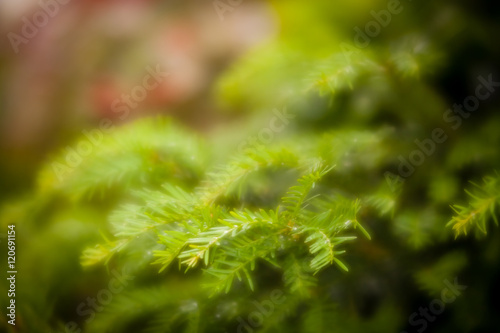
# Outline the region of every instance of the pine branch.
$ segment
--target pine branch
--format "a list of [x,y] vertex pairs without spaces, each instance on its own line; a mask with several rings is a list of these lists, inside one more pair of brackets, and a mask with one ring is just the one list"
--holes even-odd
[[269,263],[274,266],[279,267],[274,258],[279,242],[280,229],[275,226],[271,226],[261,225],[262,230],[253,230],[252,234],[245,232],[251,229],[248,228],[241,233],[235,235],[227,240],[222,246],[213,263],[205,272],[215,277],[215,281],[206,285],[213,290],[213,294],[223,291],[228,293],[232,285],[236,278],[240,281],[245,280],[251,290],[254,290],[254,282],[250,272],[255,269],[256,261],[260,259]]
[[282,199],[284,210],[282,214],[288,218],[293,219],[298,217],[298,214],[306,203],[313,198],[306,199],[312,189],[314,188],[317,181],[318,181],[334,167],[324,167],[322,168],[320,164],[313,166],[312,170],[298,180],[299,184],[290,188]]
[[204,186],[200,190],[198,195],[201,199],[201,203],[205,205],[213,204],[219,198],[226,195],[242,182],[249,174],[256,172],[265,168],[281,168],[285,167],[292,168],[298,166],[298,157],[290,151],[285,149],[277,150],[272,150],[261,147],[258,149],[248,150],[244,155],[235,159],[225,167],[217,169],[214,172],[208,173],[209,177],[205,182]]
[[[104,195],[111,188],[126,188],[144,186],[154,187],[158,182],[199,179],[205,165],[205,153],[200,140],[194,135],[172,124],[170,120],[163,118],[142,120],[115,130],[112,134],[104,135],[88,156],[79,156],[80,161],[76,167],[69,167],[66,163],[68,152],[64,151],[45,169],[40,173],[39,182],[43,191],[61,191],[75,200],[92,197],[96,194]],[[88,141],[87,137],[83,136],[80,140]]]
[[483,180],[484,184],[480,185],[471,182],[474,187],[472,190],[465,190],[471,200],[468,206],[454,205],[452,207],[456,214],[448,223],[447,226],[451,226],[455,232],[455,236],[457,237],[461,234],[467,235],[467,232],[474,227],[483,234],[487,234],[487,229],[486,224],[491,218],[498,227],[498,220],[496,210],[496,206],[500,200],[500,176],[498,175],[485,177]]

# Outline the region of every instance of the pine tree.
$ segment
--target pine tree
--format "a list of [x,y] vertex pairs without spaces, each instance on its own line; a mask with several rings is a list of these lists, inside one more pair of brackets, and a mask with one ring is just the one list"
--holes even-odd
[[[52,164],[65,162],[67,151],[51,158],[39,174],[36,190],[2,211],[2,226],[18,220],[24,249],[18,256],[24,270],[18,285],[23,300],[19,310],[19,327],[22,332],[65,332],[110,332],[390,332],[413,329],[407,320],[423,300],[439,298],[445,280],[464,279],[476,292],[447,307],[452,319],[445,329],[460,327],[466,330],[494,324],[491,308],[484,314],[468,315],[468,303],[481,304],[499,272],[492,268],[498,260],[498,209],[500,194],[498,167],[499,117],[493,105],[485,103],[455,130],[442,116],[453,103],[436,91],[434,79],[446,76],[445,62],[457,63],[455,49],[447,50],[457,25],[464,22],[466,7],[457,4],[449,26],[427,21],[448,13],[448,6],[437,4],[410,5],[366,48],[360,48],[336,34],[349,35],[338,14],[351,6],[293,1],[273,4],[283,21],[283,32],[275,39],[242,57],[219,78],[213,91],[221,109],[240,113],[228,116],[233,122],[215,135],[200,134],[167,117],[148,118],[125,125],[106,137],[82,163],[59,177]],[[268,139],[258,133],[276,116],[271,110],[285,108],[294,116]],[[128,277],[118,293],[111,285],[118,273]],[[442,142],[430,141],[436,128],[441,128],[448,138]],[[295,29],[296,13],[301,13],[298,24],[311,24],[308,32]],[[413,169],[408,175],[401,172],[402,160]],[[88,296],[99,300],[96,308],[86,302]],[[462,43],[469,46],[477,39],[472,35]],[[241,148],[250,136],[258,139]],[[484,41],[486,49],[494,49],[490,41]],[[481,237],[470,240],[471,232]],[[419,154],[422,162],[412,163]]]

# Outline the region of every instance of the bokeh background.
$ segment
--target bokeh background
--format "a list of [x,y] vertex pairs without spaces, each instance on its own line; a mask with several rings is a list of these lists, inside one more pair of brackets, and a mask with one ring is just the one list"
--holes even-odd
[[[23,27],[44,8],[38,0],[0,0],[0,149],[1,259],[4,263],[7,224],[18,224],[18,325],[14,329],[2,314],[0,330],[14,332],[64,332],[64,324],[74,320],[84,332],[141,332],[147,324],[108,324],[106,317],[85,326],[85,320],[74,311],[80,302],[101,289],[109,280],[109,268],[83,268],[80,262],[82,251],[112,233],[107,221],[111,211],[128,199],[129,187],[155,187],[163,181],[196,186],[208,168],[223,163],[238,153],[239,145],[268,125],[274,109],[288,109],[295,117],[284,133],[276,134],[275,141],[295,146],[312,136],[331,131],[345,135],[332,142],[339,171],[332,182],[344,191],[360,197],[384,192],[384,171],[397,172],[399,155],[406,156],[416,148],[413,140],[427,138],[435,127],[444,126],[442,113],[474,92],[480,75],[500,82],[499,59],[500,8],[494,1],[400,1],[400,12],[360,47],[356,32],[375,20],[372,11],[388,10],[389,0],[329,1],[219,1],[94,0],[42,1],[55,12],[31,37],[13,47],[12,34],[22,35]],[[463,189],[498,170],[500,134],[499,92],[493,94],[456,130],[447,132],[450,138],[405,182],[405,188],[394,201],[379,203],[391,214],[364,213],[375,242],[366,242],[350,254],[351,275],[326,274],[323,285],[336,285],[327,291],[339,308],[331,309],[333,324],[323,332],[386,332],[417,331],[408,322],[409,316],[437,296],[442,288],[441,280],[459,278],[469,289],[425,330],[429,332],[497,332],[500,232],[492,226],[487,235],[456,238],[446,224],[454,214],[449,205],[468,202]],[[84,132],[98,129],[103,119],[109,119],[124,138],[147,141],[162,131],[172,131],[172,142],[185,143],[184,130],[194,135],[191,153],[197,158],[185,173],[178,171],[160,157],[168,171],[127,176],[127,156],[109,154],[107,162],[98,161],[61,184],[51,163],[64,160],[66,147],[75,147]],[[122,118],[112,104],[141,83],[148,69],[158,67],[169,74]],[[96,198],[85,177],[111,166],[109,188]],[[143,265],[140,286],[158,285],[165,278],[153,267]],[[276,195],[272,184],[256,181],[254,190],[263,192],[253,203],[257,205]],[[158,119],[158,115],[172,120],[175,125],[155,128],[140,118]],[[237,332],[238,322],[229,320],[222,329],[207,332]],[[363,146],[352,150],[349,139],[359,140]],[[2,310],[6,302],[6,285],[2,283]],[[269,332],[288,331],[285,324]],[[305,332],[306,323],[293,328]],[[112,178],[123,169],[124,178]]]

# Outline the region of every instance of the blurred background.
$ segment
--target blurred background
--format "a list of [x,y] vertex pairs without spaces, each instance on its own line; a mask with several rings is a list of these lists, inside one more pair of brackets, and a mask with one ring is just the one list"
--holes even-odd
[[[382,203],[391,213],[378,215],[369,209],[363,213],[376,241],[365,244],[351,254],[352,275],[342,276],[327,272],[324,281],[337,284],[328,293],[342,311],[332,317],[339,332],[416,332],[408,317],[439,294],[444,277],[452,281],[456,277],[469,287],[426,332],[498,332],[498,288],[500,247],[498,227],[489,228],[487,236],[456,239],[446,224],[454,214],[449,205],[468,202],[463,189],[498,170],[500,137],[499,92],[494,93],[455,130],[447,129],[449,139],[410,177],[396,199],[384,188],[386,171],[397,173],[400,154],[406,158],[416,148],[414,140],[428,138],[434,128],[448,126],[442,114],[474,93],[480,76],[500,82],[499,59],[500,8],[495,1],[420,1],[367,0],[345,1],[271,1],[41,0],[0,0],[0,152],[1,258],[4,262],[7,224],[18,224],[19,299],[18,326],[10,328],[2,314],[0,331],[11,332],[62,332],[66,322],[75,321],[84,332],[143,332],[132,324],[120,326],[96,319],[89,324],[74,309],[89,295],[95,295],[110,279],[106,268],[88,270],[79,265],[82,251],[113,232],[107,223],[110,212],[128,199],[128,188],[157,186],[160,181],[196,187],[208,168],[225,162],[238,151],[240,144],[269,124],[274,110],[286,108],[295,117],[283,133],[276,134],[275,142],[294,145],[325,133],[334,133],[332,159],[339,167],[331,185],[357,197],[386,193],[391,199]],[[148,159],[137,170],[154,170],[146,175],[127,171],[128,156],[92,161],[61,182],[65,158],[90,132],[112,126],[125,147],[135,140],[146,146],[151,138],[189,145],[188,152],[197,159],[182,166],[182,172],[162,156],[163,145],[152,158],[169,166],[166,172]],[[110,189],[95,198],[86,177],[109,167],[109,173],[100,175]],[[162,280],[154,266],[137,278],[142,286],[158,285]],[[270,185],[255,184],[262,202],[274,195]],[[174,126],[146,122],[159,116],[169,118]],[[237,331],[237,322],[231,320],[224,329],[207,332]],[[2,310],[7,301],[5,285],[1,286]],[[362,146],[351,148],[347,142],[355,140]],[[287,331],[285,325],[268,332]],[[123,170],[123,178],[112,178]]]
[[[243,3],[233,12],[227,11],[222,22],[212,3],[198,1],[69,1],[65,4],[47,1],[45,7],[36,1],[1,1],[1,20],[3,37],[1,42],[2,58],[2,183],[9,188],[4,193],[23,189],[31,183],[36,169],[47,157],[81,134],[82,129],[90,129],[98,125],[101,119],[108,118],[118,125],[158,113],[173,116],[201,131],[205,131],[218,121],[217,110],[210,95],[214,80],[236,59],[253,47],[275,35],[278,27],[276,13],[267,3],[251,1]],[[141,83],[148,67],[159,67],[170,75],[157,87],[124,119],[110,109],[114,100]],[[24,17],[30,22],[46,7],[52,14],[40,16],[49,18],[41,28],[36,26],[31,38],[23,38]]]

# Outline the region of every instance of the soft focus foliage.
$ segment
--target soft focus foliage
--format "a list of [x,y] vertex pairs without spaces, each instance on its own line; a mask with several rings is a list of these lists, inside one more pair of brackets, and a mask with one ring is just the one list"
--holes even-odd
[[[467,118],[447,111],[475,94],[479,76],[500,81],[495,65],[500,57],[497,39],[499,11],[484,1],[400,2],[401,9],[361,48],[354,27],[363,30],[389,2],[380,0],[306,2],[297,0],[260,2],[247,0],[220,19],[211,2],[181,3],[139,2],[124,12],[125,18],[101,26],[92,2],[67,12],[69,20],[80,12],[83,29],[76,23],[53,21],[54,26],[72,27],[71,33],[82,38],[81,49],[60,51],[70,74],[54,77],[53,105],[40,103],[40,109],[54,109],[51,135],[40,139],[46,146],[22,147],[22,140],[1,152],[6,161],[0,177],[8,186],[2,195],[1,232],[14,222],[17,227],[17,324],[14,328],[1,320],[8,332],[281,332],[415,332],[420,326],[408,321],[412,314],[441,296],[447,279],[468,286],[435,322],[427,322],[429,332],[492,332],[498,329],[498,287],[500,251],[498,213],[500,203],[498,91],[493,91]],[[147,61],[165,64],[173,74],[122,122],[110,108],[114,98],[126,90],[115,82],[139,82]],[[79,134],[78,118],[85,118],[88,132],[103,118],[111,118],[114,126],[75,167],[68,167],[68,148],[75,149],[90,137]],[[22,73],[22,58],[1,57],[2,72]],[[435,129],[442,129],[446,139],[440,142],[433,140]],[[25,99],[9,104],[26,111]],[[263,318],[257,325],[251,324],[252,312]],[[35,39],[25,46],[34,52],[39,45]],[[13,139],[18,128],[13,125],[6,135]],[[10,96],[22,85],[13,80]],[[124,31],[108,27],[122,21]],[[9,286],[2,281],[0,291],[5,296]],[[18,119],[12,109],[4,119]],[[272,304],[272,310],[261,310],[261,304]],[[123,288],[112,287],[118,276]],[[4,309],[9,301],[2,296],[0,304]],[[1,250],[0,259],[6,263],[6,251]],[[36,159],[37,148],[47,154]]]

